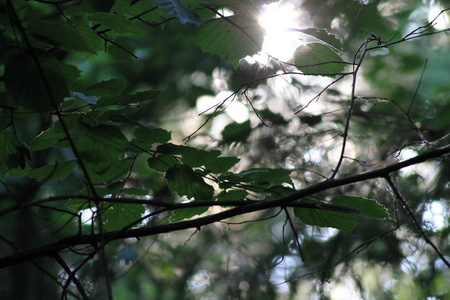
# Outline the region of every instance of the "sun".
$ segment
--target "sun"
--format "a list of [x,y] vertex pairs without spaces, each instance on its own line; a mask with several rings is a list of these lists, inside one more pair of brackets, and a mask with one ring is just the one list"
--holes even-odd
[[259,22],[264,29],[265,33],[261,56],[268,55],[283,61],[289,60],[297,47],[301,45],[301,42],[297,33],[293,29],[299,28],[300,24],[298,11],[292,3],[279,2],[263,5],[263,6],[260,12]]

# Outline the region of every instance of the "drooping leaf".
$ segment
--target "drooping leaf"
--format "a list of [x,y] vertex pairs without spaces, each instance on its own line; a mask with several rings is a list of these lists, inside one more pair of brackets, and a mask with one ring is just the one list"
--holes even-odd
[[86,129],[75,138],[79,151],[85,161],[98,163],[104,161],[116,161],[120,155],[127,151],[129,147],[128,141],[123,134],[117,127],[109,125],[100,125],[95,127]]
[[37,179],[38,181],[45,182],[50,182],[58,180],[62,180],[66,178],[72,171],[77,165],[76,159],[75,160],[67,161],[53,164],[42,167],[28,172],[27,176],[31,178]]
[[349,233],[356,227],[357,222],[355,217],[347,213],[316,209],[298,208],[294,208],[294,213],[296,217],[300,219],[303,223],[316,226],[323,227],[330,227],[340,229],[345,231]]
[[246,142],[251,132],[251,128],[250,121],[245,121],[245,122],[238,124],[240,123],[233,123],[229,124],[223,129],[222,134],[222,139],[224,143],[242,142]]
[[301,71],[307,74],[319,75],[326,76],[334,76],[333,74],[339,73],[343,71],[345,66],[341,57],[334,51],[329,47],[321,43],[310,43],[301,46],[297,48],[294,54],[294,62],[297,68]]
[[213,187],[209,185],[204,181],[202,177],[197,174],[189,167],[185,165],[177,164],[169,169],[166,173],[166,179],[167,179],[169,188],[174,192],[176,192],[180,197],[185,196],[189,198],[193,198],[196,200],[211,200],[214,193]]
[[183,5],[177,0],[149,0],[164,10],[169,14],[176,17],[180,22],[182,24],[190,23],[195,24],[201,24],[196,15],[194,11]]
[[376,200],[360,197],[340,195],[333,197],[331,202],[336,205],[350,207],[358,209],[360,215],[369,218],[381,219],[385,219],[389,217],[386,207],[380,204]]
[[[145,211],[145,206],[138,204],[118,203],[114,203],[107,208],[102,213],[103,228],[108,231],[119,230],[131,224],[140,218]],[[140,224],[136,224],[131,227],[133,227]]]
[[17,135],[12,132],[0,131],[0,176],[4,176],[10,168],[11,169],[18,168],[21,164],[20,148],[22,145],[22,143],[17,136]]
[[197,215],[200,215],[207,211],[210,208],[206,206],[204,207],[196,207],[188,208],[178,209],[172,212],[170,219],[171,222],[176,222],[191,218]]
[[215,19],[203,26],[198,35],[198,42],[203,52],[215,54],[227,60],[236,68],[240,60],[246,56],[258,53],[261,49],[264,36],[263,35],[263,31],[257,21],[249,17],[242,15],[237,15],[230,17]]

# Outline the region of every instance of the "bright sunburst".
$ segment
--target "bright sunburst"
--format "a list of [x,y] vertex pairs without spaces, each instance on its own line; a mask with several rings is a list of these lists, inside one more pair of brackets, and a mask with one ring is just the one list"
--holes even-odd
[[263,6],[259,20],[265,31],[265,35],[264,42],[262,46],[262,56],[266,54],[284,61],[288,60],[292,55],[295,50],[300,44],[299,37],[297,33],[291,29],[295,28],[299,28],[298,13],[293,4],[280,2],[276,2]]

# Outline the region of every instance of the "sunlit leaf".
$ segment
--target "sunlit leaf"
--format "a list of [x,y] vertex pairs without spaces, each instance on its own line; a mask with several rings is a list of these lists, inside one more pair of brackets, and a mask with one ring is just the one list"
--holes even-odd
[[339,73],[343,71],[345,66],[341,57],[334,51],[329,47],[321,43],[310,43],[301,46],[297,48],[294,54],[294,61],[297,68],[301,71],[308,74],[327,76],[334,76],[334,74]]
[[246,56],[258,53],[261,49],[263,38],[263,31],[257,21],[252,18],[247,17],[243,15],[238,15],[230,17],[222,18],[213,20],[203,26],[198,34],[198,42],[203,52],[215,54],[227,60],[236,68],[240,60]]
[[335,35],[331,33],[326,29],[311,28],[308,28],[304,29],[296,29],[296,31],[300,32],[316,40],[313,42],[324,43],[325,43],[333,47],[338,50],[341,50],[342,46],[342,41]]

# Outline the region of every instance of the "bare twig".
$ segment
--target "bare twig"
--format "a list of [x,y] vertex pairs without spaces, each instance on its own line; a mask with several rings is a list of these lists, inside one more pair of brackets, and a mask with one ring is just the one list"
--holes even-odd
[[419,232],[423,238],[433,249],[448,268],[450,268],[450,263],[446,258],[441,252],[438,247],[434,244],[428,236],[423,230],[421,226],[411,210],[405,200],[401,195],[397,188],[391,179],[390,176],[386,176],[385,178],[394,193],[395,194],[397,199],[401,202],[402,206],[407,213],[407,214],[411,219],[416,226]]

